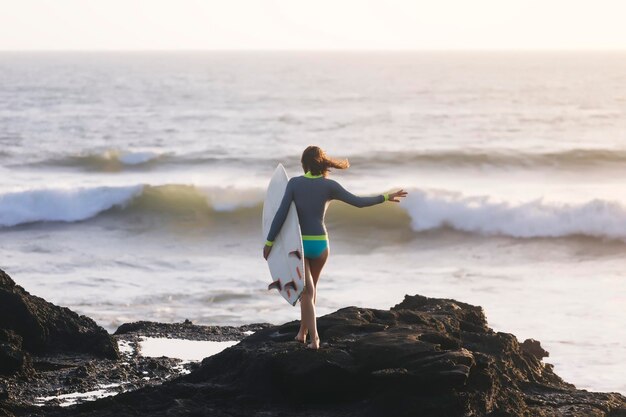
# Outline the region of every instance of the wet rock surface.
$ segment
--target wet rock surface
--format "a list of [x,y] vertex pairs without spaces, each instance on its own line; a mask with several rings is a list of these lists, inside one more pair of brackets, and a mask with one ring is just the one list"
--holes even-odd
[[[552,366],[541,361],[549,354],[535,340],[519,343],[513,335],[489,329],[482,308],[452,300],[405,296],[404,301],[388,310],[348,307],[317,319],[322,347],[316,352],[293,340],[300,323],[295,321],[278,326],[258,324],[239,327],[219,326],[196,326],[189,322],[170,324],[139,322],[122,325],[113,337],[121,346],[119,359],[108,359],[86,354],[26,354],[22,358],[11,349],[2,350],[10,375],[0,375],[0,415],[59,416],[176,416],[180,415],[219,416],[464,416],[626,416],[626,398],[618,394],[593,393],[577,389],[554,374]],[[193,340],[242,340],[238,344],[195,364],[168,358],[145,358],[139,355],[138,347],[142,337],[183,338]],[[109,397],[61,408],[60,400],[42,398],[74,391],[91,392],[107,388]],[[20,334],[6,327],[0,335],[0,342],[22,352]]]

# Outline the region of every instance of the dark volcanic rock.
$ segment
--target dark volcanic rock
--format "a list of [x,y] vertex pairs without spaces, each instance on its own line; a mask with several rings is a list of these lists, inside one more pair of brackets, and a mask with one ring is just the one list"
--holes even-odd
[[[88,354],[98,357],[115,359],[120,358],[116,343],[107,332],[88,317],[79,315],[67,308],[58,307],[38,297],[31,295],[13,281],[4,271],[0,270],[0,329],[7,330],[21,339],[21,348],[31,354],[39,354],[66,353],[71,352]],[[7,351],[6,355],[11,357],[12,353]],[[9,343],[12,347],[17,345]]]
[[250,324],[236,327],[234,326],[210,326],[194,325],[189,319],[181,323],[163,323],[146,321],[142,321],[122,324],[115,333],[116,336],[130,335],[151,337],[174,338],[192,340],[216,341],[237,340],[241,340],[247,336],[246,332],[255,332],[260,329],[269,327],[271,324],[265,323]]
[[32,374],[32,361],[30,355],[22,350],[22,338],[11,330],[0,329],[0,375],[11,375],[18,374],[27,375]]
[[618,394],[591,393],[575,389],[553,373],[551,366],[541,362],[542,348],[530,341],[524,349],[512,334],[495,332],[488,327],[481,308],[451,300],[407,296],[403,302],[388,310],[349,307],[319,318],[318,325],[323,347],[318,351],[309,350],[293,339],[298,329],[299,321],[259,330],[236,345],[203,361],[201,367],[190,374],[156,387],[147,388],[58,411],[51,410],[45,415],[66,416],[176,416],[180,415],[217,416],[399,416],[528,416],[626,416],[626,399]]
[[520,346],[523,351],[531,355],[540,360],[544,358],[549,356],[549,352],[548,352],[541,347],[540,342],[533,339],[526,339]]

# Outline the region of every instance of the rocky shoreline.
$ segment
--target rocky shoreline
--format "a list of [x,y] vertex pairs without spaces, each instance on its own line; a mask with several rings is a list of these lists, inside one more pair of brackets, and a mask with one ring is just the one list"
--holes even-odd
[[[242,326],[196,326],[189,322],[170,324],[143,322],[124,324],[112,336],[90,319],[30,295],[0,269],[0,416],[166,416],[187,415],[228,416],[495,416],[595,416],[626,417],[626,398],[619,394],[587,392],[565,382],[553,372],[552,366],[541,361],[548,354],[537,341],[529,340],[519,343],[514,335],[490,330],[481,308],[453,300],[410,296],[388,310],[348,307],[318,318],[322,348],[312,352],[293,339],[299,327],[298,320],[277,326],[265,323]],[[172,358],[142,356],[140,346],[146,338],[182,339],[200,341],[240,341],[199,363]]]

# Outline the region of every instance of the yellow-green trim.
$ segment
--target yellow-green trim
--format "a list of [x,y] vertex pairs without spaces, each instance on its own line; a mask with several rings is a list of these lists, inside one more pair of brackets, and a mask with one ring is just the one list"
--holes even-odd
[[302,235],[302,239],[305,240],[328,240],[327,235]]
[[273,242],[268,240],[267,239],[265,245],[267,246],[271,246],[269,247],[273,246]]
[[383,193],[384,199],[384,201],[388,201],[389,199],[389,194],[385,193],[384,195]]
[[312,171],[307,171],[304,175],[304,177],[309,178],[319,178],[323,176],[322,174],[318,175],[314,175],[310,172]]

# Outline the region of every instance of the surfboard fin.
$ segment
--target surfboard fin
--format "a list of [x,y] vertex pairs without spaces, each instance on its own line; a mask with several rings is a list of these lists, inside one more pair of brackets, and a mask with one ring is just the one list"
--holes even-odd
[[294,250],[289,253],[289,255],[293,255],[297,257],[300,261],[302,258],[299,250]]
[[280,291],[281,291],[282,287],[280,281],[281,280],[278,280],[274,281],[268,285],[268,290],[276,289]]
[[293,280],[289,282],[285,284],[284,283],[283,289],[287,290],[291,288],[291,290],[292,288],[295,292],[296,290],[295,282]]

